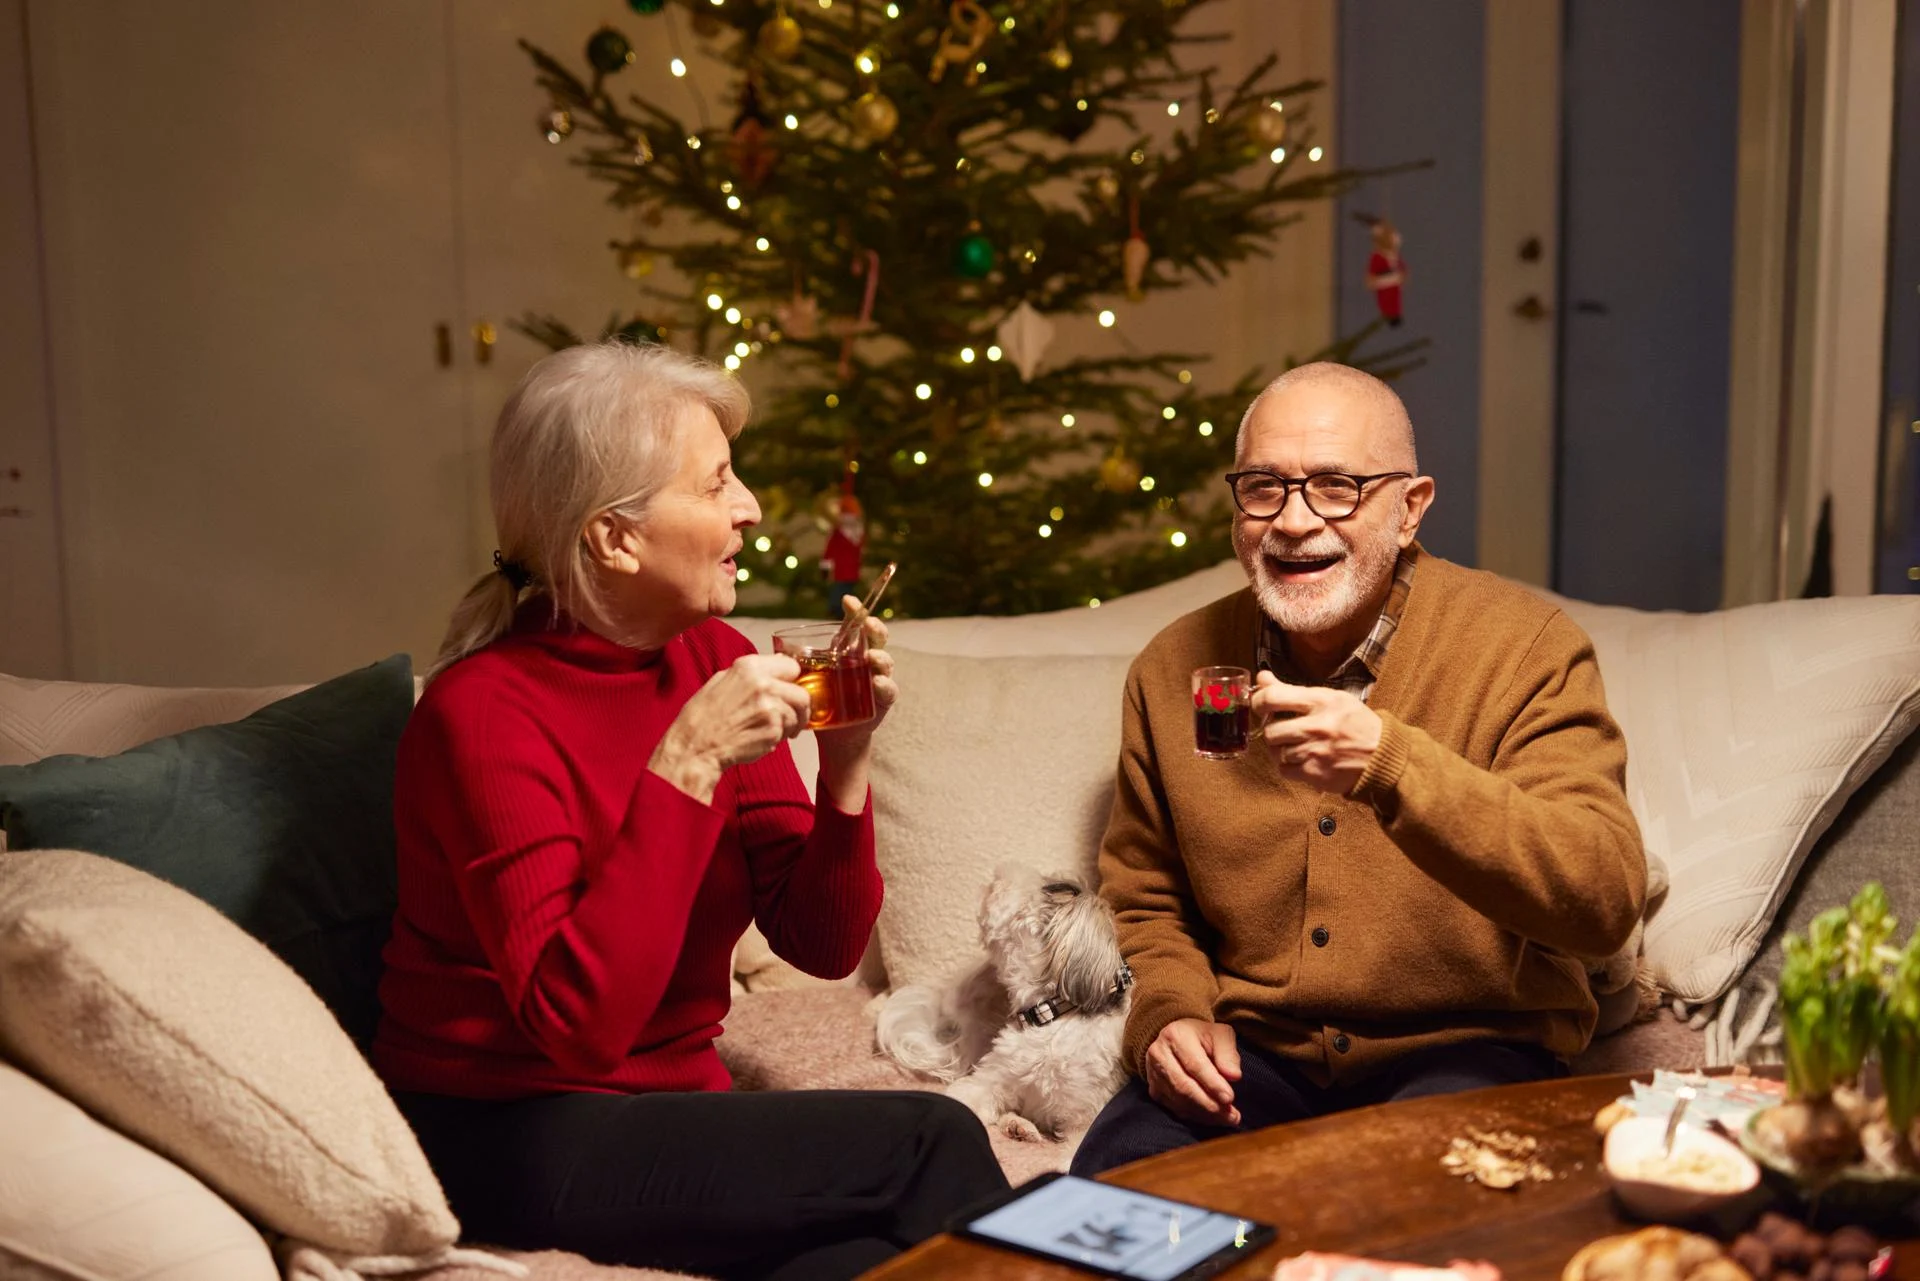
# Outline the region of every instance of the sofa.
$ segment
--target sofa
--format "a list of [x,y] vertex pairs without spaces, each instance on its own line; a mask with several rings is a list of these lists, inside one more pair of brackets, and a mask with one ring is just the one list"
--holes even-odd
[[[1906,921],[1920,916],[1920,735],[1920,596],[1784,602],[1702,615],[1656,614],[1555,599],[1593,637],[1610,703],[1629,741],[1629,793],[1662,884],[1631,953],[1594,975],[1606,1030],[1572,1066],[1577,1073],[1689,1067],[1764,1059],[1777,1041],[1769,996],[1781,933],[1878,878]],[[877,741],[874,802],[888,901],[860,972],[838,983],[812,979],[784,964],[751,930],[735,953],[735,999],[719,1048],[740,1089],[931,1088],[873,1052],[873,1008],[889,986],[941,980],[975,955],[974,903],[991,866],[1008,859],[1060,871],[1091,873],[1118,747],[1118,695],[1130,657],[1166,622],[1244,583],[1231,561],[1100,607],[1024,617],[903,620],[892,626],[903,699]],[[100,759],[274,708],[298,688],[176,691],[0,678],[0,815],[19,767],[69,754]],[[544,1281],[603,1281],[661,1275],[553,1252],[510,1256]],[[1013,1182],[1066,1165],[1077,1137],[1033,1144],[994,1134],[994,1148]],[[67,1276],[44,1255],[23,1264],[8,1234],[8,1185],[0,1180],[0,1275]],[[448,1255],[439,1274],[450,1281],[480,1281],[497,1273]],[[0,921],[0,1057],[7,1057],[6,931]],[[763,650],[779,620],[732,619]],[[815,767],[810,735],[793,744],[803,776]],[[371,977],[335,967],[324,972],[353,989]],[[346,1006],[327,1000],[343,1027],[355,1028]],[[192,1168],[162,1139],[146,1144]],[[255,1224],[273,1221],[241,1201]]]

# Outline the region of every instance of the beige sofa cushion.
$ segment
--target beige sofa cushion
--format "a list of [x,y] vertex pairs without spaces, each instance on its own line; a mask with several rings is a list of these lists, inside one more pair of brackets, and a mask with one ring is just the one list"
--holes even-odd
[[187,1168],[267,1227],[330,1251],[353,1255],[429,1253],[454,1242],[459,1228],[413,1135],[376,1077],[317,997],[266,948],[191,895],[135,869],[87,853],[24,850],[0,859],[0,1050],[88,1110]]
[[896,648],[897,676],[904,695],[875,739],[873,782],[877,851],[887,890],[877,928],[888,979],[892,985],[942,981],[980,956],[976,918],[980,894],[995,864],[1006,861],[1091,877],[1111,805],[1120,741],[1120,711],[1129,655],[969,658],[927,654]]
[[29,680],[0,674],[0,765],[24,765],[51,755],[110,756],[160,738],[203,726],[239,720],[306,687],[298,685],[227,689],[161,688],[127,685]]
[[1655,613],[1557,600],[1594,640],[1609,705],[1628,739],[1628,794],[1648,849],[1666,861],[1671,888],[1646,925],[1645,956],[1660,985],[1690,1002],[1716,999],[1732,985],[1753,956],[1811,848],[1853,793],[1920,721],[1920,598],[1866,597],[1784,602],[1697,615]]
[[194,1176],[94,1119],[73,1103],[16,1068],[0,1062],[0,1277],[35,1265],[45,1274],[105,1281],[277,1281],[280,1274],[262,1237],[242,1216]]

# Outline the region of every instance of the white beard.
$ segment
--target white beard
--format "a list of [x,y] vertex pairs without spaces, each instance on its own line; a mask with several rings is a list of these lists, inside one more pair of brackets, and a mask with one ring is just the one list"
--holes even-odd
[[[1255,596],[1263,610],[1283,631],[1310,635],[1334,631],[1348,624],[1362,607],[1382,595],[1395,569],[1400,551],[1398,539],[1404,524],[1404,508],[1395,520],[1378,528],[1363,544],[1349,546],[1331,526],[1304,542],[1293,543],[1271,530],[1243,561],[1248,567]],[[1290,584],[1275,580],[1264,556],[1269,552],[1302,558],[1343,557],[1324,581],[1308,584]]]

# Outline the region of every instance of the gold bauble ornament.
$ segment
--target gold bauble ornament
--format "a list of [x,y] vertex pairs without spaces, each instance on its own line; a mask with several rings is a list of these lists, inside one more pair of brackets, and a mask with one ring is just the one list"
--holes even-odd
[[574,122],[571,112],[565,108],[556,107],[541,115],[539,122],[541,132],[550,143],[558,144],[570,135],[574,129]]
[[1262,147],[1271,149],[1279,146],[1285,141],[1288,129],[1286,119],[1281,111],[1267,106],[1255,112],[1249,122],[1249,132]]
[[1141,476],[1140,464],[1127,456],[1122,449],[1117,447],[1099,464],[1100,483],[1111,492],[1122,493],[1130,492],[1138,486]]
[[655,260],[652,254],[640,248],[630,246],[622,249],[619,255],[619,264],[623,272],[631,279],[641,279],[651,274],[655,266]]
[[770,60],[785,62],[799,53],[803,42],[803,33],[799,23],[783,10],[761,26],[756,39],[756,46],[759,53]]
[[1061,41],[1052,46],[1046,53],[1046,57],[1050,65],[1056,70],[1063,71],[1070,69],[1073,63],[1073,57],[1072,52],[1065,42]]
[[1107,200],[1115,200],[1120,193],[1121,187],[1119,179],[1112,172],[1102,172],[1095,179],[1095,188],[1100,197]]
[[863,143],[870,144],[882,141],[893,133],[899,122],[898,109],[890,99],[876,90],[869,90],[854,101],[851,113],[851,123],[854,133]]

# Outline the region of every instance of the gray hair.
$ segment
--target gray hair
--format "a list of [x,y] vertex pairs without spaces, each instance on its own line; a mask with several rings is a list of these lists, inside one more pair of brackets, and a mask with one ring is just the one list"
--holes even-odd
[[749,394],[733,376],[711,363],[662,346],[609,341],[567,348],[543,358],[527,372],[504,405],[493,432],[490,455],[491,503],[501,558],[525,572],[531,581],[519,586],[499,572],[487,572],[474,583],[456,607],[428,679],[507,632],[524,593],[549,593],[555,610],[603,627],[610,626],[602,596],[595,584],[584,533],[591,521],[608,512],[634,522],[644,521],[648,504],[679,468],[681,414],[690,405],[711,410],[729,440],[737,436],[751,411]]
[[1242,417],[1236,437],[1236,459],[1242,459],[1249,424],[1263,399],[1297,386],[1330,385],[1354,395],[1363,405],[1371,421],[1370,425],[1383,437],[1383,455],[1390,459],[1403,456],[1405,466],[1395,465],[1417,475],[1419,470],[1411,420],[1403,401],[1384,381],[1362,370],[1333,362],[1315,362],[1293,368],[1271,381],[1251,402]]

